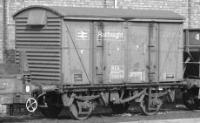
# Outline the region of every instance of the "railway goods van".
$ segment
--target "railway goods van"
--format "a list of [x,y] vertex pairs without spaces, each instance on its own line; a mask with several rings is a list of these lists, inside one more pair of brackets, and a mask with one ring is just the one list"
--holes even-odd
[[31,92],[32,97],[27,100],[26,104],[28,111],[33,112],[37,109],[41,111],[46,117],[56,117],[60,112],[64,108],[68,109],[71,115],[76,119],[85,119],[91,114],[97,104],[110,106],[114,113],[122,113],[126,111],[130,104],[138,105],[143,113],[147,115],[155,114],[159,110],[163,103],[163,98],[167,96],[170,101],[174,101],[174,89],[183,87],[184,78],[183,59],[183,24],[184,18],[178,14],[168,11],[123,9],[101,8],[82,8],[62,7],[30,6],[20,10],[13,16],[15,21],[16,57],[16,64],[23,62],[23,68],[30,73],[30,82],[26,83],[26,89]]
[[200,33],[200,29],[184,29],[184,78],[187,83],[187,88],[189,88],[186,93],[183,93],[183,101],[188,108],[191,109],[198,109],[198,108],[200,104],[199,98],[200,100],[200,90],[199,92],[200,84],[200,47],[200,37],[199,39]]

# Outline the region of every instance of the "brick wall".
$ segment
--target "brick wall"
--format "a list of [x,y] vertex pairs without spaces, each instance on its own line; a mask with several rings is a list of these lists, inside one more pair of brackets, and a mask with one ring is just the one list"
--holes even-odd
[[2,54],[3,48],[2,49],[2,44],[3,40],[2,42],[3,38],[3,16],[2,18],[3,14],[3,4],[2,0],[0,0],[0,63],[3,62]]
[[[180,14],[181,15],[185,17],[184,26],[184,28],[200,28],[200,0],[118,0],[117,4],[118,8],[129,8],[142,9],[146,9],[163,10],[168,10],[173,11]],[[189,10],[189,14],[188,12]]]
[[[12,18],[12,16],[15,12],[24,7],[26,7],[32,5],[37,5],[56,6],[63,6],[84,7],[107,7],[112,8],[117,7],[115,8],[120,8],[145,9],[166,10],[170,10],[180,14],[184,16],[186,19],[184,24],[184,28],[189,28],[187,27],[194,28],[200,28],[200,0],[7,0],[8,4],[7,10],[8,18],[7,16],[8,24],[8,41],[7,41],[9,50],[14,48],[14,39],[15,35],[14,28],[14,22]],[[2,18],[2,4],[1,0],[0,1],[0,42],[2,39],[2,22],[1,24]],[[188,9],[190,13],[189,15],[188,13]],[[190,4],[187,3],[190,2]]]
[[0,41],[2,38],[2,32],[3,32],[2,28],[3,24],[2,25],[3,21],[2,15],[3,13],[3,4],[2,0],[0,0]]
[[3,28],[2,30],[3,26],[3,17],[2,16],[3,12],[2,1],[0,1],[0,42],[2,40]]
[[191,4],[190,9],[191,7],[191,18],[190,16],[191,20],[190,19],[191,23],[190,21],[191,25],[189,25],[193,28],[200,28],[200,0],[190,0],[192,1]]
[[[117,0],[119,1],[117,5],[120,8],[125,8],[142,9],[146,9],[163,10],[168,10],[173,11],[180,14],[180,15],[184,15],[182,16],[186,17],[185,24],[184,22],[184,27],[187,28],[188,26],[188,18],[187,20],[188,14],[188,0]],[[199,26],[200,28],[200,23]]]

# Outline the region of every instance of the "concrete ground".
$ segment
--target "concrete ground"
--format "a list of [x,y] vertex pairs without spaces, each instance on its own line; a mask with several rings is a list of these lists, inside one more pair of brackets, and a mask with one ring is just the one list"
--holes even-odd
[[200,123],[200,118],[184,118],[180,119],[171,119],[157,120],[145,120],[135,121],[121,122],[117,122],[120,123]]
[[0,123],[200,123],[200,110],[188,111],[183,105],[169,106],[168,105],[164,107],[166,108],[162,108],[160,112],[159,111],[157,115],[149,116],[145,116],[143,115],[134,108],[136,107],[130,107],[128,112],[123,114],[112,114],[110,109],[108,108],[104,108],[100,107],[96,109],[91,117],[86,120],[80,121],[71,119],[66,113],[64,110],[61,115],[56,119],[49,119],[39,114],[35,114],[10,116],[0,116]]

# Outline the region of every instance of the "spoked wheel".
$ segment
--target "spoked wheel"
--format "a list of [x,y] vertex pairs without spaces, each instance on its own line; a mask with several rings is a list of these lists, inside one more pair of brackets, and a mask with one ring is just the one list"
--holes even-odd
[[114,113],[119,114],[123,113],[127,111],[129,107],[129,104],[127,103],[123,103],[125,104],[111,104],[111,108],[113,112]]
[[53,106],[49,106],[44,108],[39,108],[39,109],[44,116],[50,118],[57,118],[62,109],[61,107]]
[[195,96],[188,93],[183,93],[183,102],[186,107],[191,110],[194,110],[198,108],[199,106],[199,101],[196,97],[195,99]]
[[88,118],[91,114],[93,109],[93,107],[92,103],[88,102],[82,102],[74,101],[73,103],[69,108],[72,118],[79,120],[83,120]]
[[150,99],[150,103],[149,103],[148,99],[149,101],[148,97],[149,98],[146,94],[143,99],[140,103],[140,105],[142,112],[146,115],[153,115],[157,113],[160,109],[162,105],[162,103],[161,99],[157,98],[158,97],[153,97]]
[[30,112],[32,113],[35,112],[38,107],[38,103],[36,99],[34,98],[28,98],[28,100],[26,102],[26,109]]

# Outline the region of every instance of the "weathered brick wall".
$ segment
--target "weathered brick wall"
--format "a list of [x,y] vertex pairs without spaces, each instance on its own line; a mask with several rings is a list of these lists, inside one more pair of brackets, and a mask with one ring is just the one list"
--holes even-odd
[[[200,28],[200,0],[7,0],[8,4],[7,10],[8,18],[7,16],[8,24],[8,41],[7,41],[9,49],[13,49],[15,47],[14,44],[14,39],[15,35],[14,28],[14,22],[12,18],[12,16],[15,12],[24,7],[26,7],[32,5],[36,5],[57,6],[63,6],[84,7],[104,7],[115,8],[113,7],[120,8],[143,9],[167,10],[170,10],[178,13],[184,16],[186,19],[184,23],[184,28],[189,28],[187,27],[194,28]],[[0,41],[2,40],[2,23],[0,23]],[[2,13],[2,6],[1,1],[3,0],[0,0],[0,13]],[[2,21],[2,14],[0,14],[0,22]],[[188,2],[192,2],[189,5]],[[188,15],[188,9],[190,13]]]
[[191,4],[191,6],[189,7],[191,10],[191,16],[190,19],[191,17],[190,21],[191,25],[190,24],[191,28],[200,28],[200,0],[189,0],[192,1]]
[[3,26],[3,15],[2,17],[3,13],[3,5],[1,4],[3,4],[1,0],[0,1],[0,42],[2,39],[3,34],[2,36],[3,32],[3,28],[2,30]]
[[3,26],[3,4],[2,0],[0,0],[0,40],[2,40],[3,36],[3,28],[2,30]]
[[3,4],[2,0],[0,0],[0,63],[3,62],[2,54],[3,55],[2,53],[3,49],[2,43],[3,41],[2,42],[3,38]]
[[[124,8],[141,9],[146,9],[163,10],[168,10],[173,11],[180,14],[181,15],[183,15],[186,19],[184,25],[185,28],[189,27],[188,26],[188,18],[187,20],[188,14],[188,0],[118,0],[117,6],[120,8]],[[199,26],[200,28],[200,25]]]
[[180,14],[181,15],[185,17],[184,26],[184,28],[200,28],[200,0],[118,0],[117,6],[119,7],[117,8],[129,8],[142,9],[146,9],[163,10],[168,10],[173,11]]

